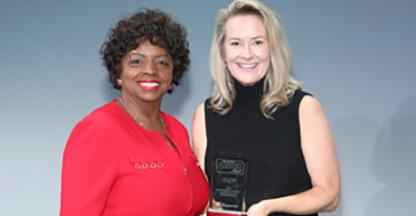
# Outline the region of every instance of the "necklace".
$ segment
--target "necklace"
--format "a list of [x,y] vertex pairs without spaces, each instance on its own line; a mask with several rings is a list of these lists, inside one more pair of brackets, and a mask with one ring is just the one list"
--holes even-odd
[[[137,123],[142,127],[146,128],[144,123],[136,116],[137,117],[134,117],[130,115],[135,121]],[[164,120],[160,113],[159,112],[159,117],[161,125],[164,130],[166,129],[166,125]]]
[[[121,98],[117,99],[117,100],[124,109],[135,122],[142,127],[146,129],[149,127],[146,127],[143,121],[136,116],[131,113],[127,108],[127,107],[124,102]],[[166,130],[166,125],[164,120],[162,116],[159,111],[159,119],[163,132]]]

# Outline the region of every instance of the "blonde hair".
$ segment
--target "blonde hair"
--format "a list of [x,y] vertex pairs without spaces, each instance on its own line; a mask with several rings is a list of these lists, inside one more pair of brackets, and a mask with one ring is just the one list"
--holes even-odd
[[225,27],[229,18],[239,15],[255,15],[260,17],[265,27],[270,50],[270,64],[264,80],[264,86],[262,99],[260,103],[260,107],[264,116],[273,119],[272,114],[280,107],[286,106],[296,90],[300,88],[300,84],[289,73],[292,64],[288,45],[281,25],[277,14],[271,9],[262,3],[256,0],[235,0],[225,9],[220,10],[217,19],[214,35],[211,46],[210,61],[210,68],[214,83],[212,95],[209,106],[216,113],[223,115],[230,111],[233,106],[233,101],[236,95],[232,77],[224,60],[225,58],[224,45],[226,32]]

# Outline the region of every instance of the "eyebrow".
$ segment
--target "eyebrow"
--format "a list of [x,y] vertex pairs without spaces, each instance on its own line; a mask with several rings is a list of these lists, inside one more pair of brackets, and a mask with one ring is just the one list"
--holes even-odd
[[[260,39],[264,39],[267,37],[263,36],[256,36],[252,38],[249,39],[252,40]],[[229,40],[244,40],[241,38],[236,37],[233,37],[229,38]]]
[[[143,58],[149,57],[145,55],[134,51],[131,52],[127,55],[132,56],[136,56],[145,57]],[[154,58],[165,57],[169,58],[170,55],[167,53],[165,54],[164,54],[153,56]]]

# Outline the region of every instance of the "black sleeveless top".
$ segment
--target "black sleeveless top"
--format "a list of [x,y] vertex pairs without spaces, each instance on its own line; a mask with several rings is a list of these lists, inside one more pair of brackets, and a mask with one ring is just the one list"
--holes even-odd
[[[307,171],[305,161],[302,152],[300,142],[300,129],[298,115],[298,111],[300,102],[304,96],[309,94],[301,90],[297,90],[291,99],[289,105],[280,108],[273,114],[274,120],[268,119],[263,115],[259,106],[263,88],[263,80],[250,87],[246,87],[236,82],[235,87],[237,92],[233,107],[230,112],[222,116],[215,113],[208,107],[209,103],[209,98],[205,102],[205,117],[206,123],[207,145],[205,161],[205,167],[208,177],[210,177],[211,165],[212,158],[216,152],[233,152],[241,154],[248,162],[248,174],[247,207],[264,199],[276,198],[298,193],[306,190],[312,188],[310,177]],[[276,216],[290,215],[291,214],[276,213],[272,214]],[[319,214],[312,214],[309,216],[316,216]]]

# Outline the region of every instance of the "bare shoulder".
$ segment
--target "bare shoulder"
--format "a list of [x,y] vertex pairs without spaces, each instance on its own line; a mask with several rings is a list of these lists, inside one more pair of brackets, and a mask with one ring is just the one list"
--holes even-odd
[[305,133],[309,131],[315,133],[324,134],[329,134],[329,124],[323,109],[318,99],[312,96],[307,95],[303,97],[300,103],[299,108],[299,112],[298,114],[301,128],[301,132]]
[[315,97],[308,95],[307,95],[303,97],[300,103],[300,105],[299,109],[300,113],[312,114],[317,112],[318,111],[322,112],[322,108],[320,103],[318,99]]
[[200,103],[195,110],[195,113],[198,114],[204,114],[204,103]]
[[205,117],[204,103],[202,103],[198,105],[194,112],[193,117],[193,124],[194,124],[196,120],[198,122],[204,119]]

